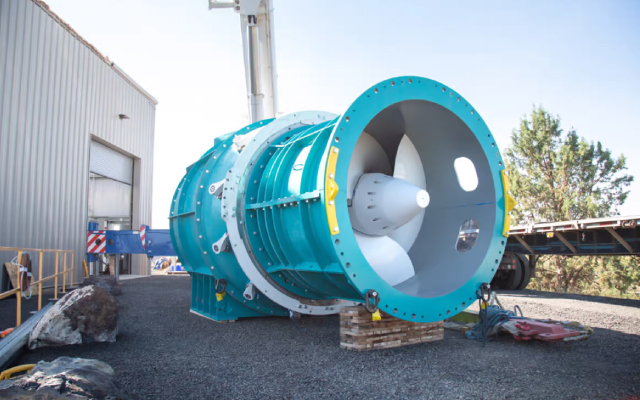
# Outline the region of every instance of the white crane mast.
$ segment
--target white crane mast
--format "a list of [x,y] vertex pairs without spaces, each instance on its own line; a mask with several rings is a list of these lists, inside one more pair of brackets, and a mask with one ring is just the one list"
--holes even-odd
[[245,0],[223,1],[209,0],[209,9],[233,8],[236,13],[240,14],[242,39],[249,114],[252,123],[269,118],[274,118],[278,112],[277,78],[275,55],[275,48],[272,0]]

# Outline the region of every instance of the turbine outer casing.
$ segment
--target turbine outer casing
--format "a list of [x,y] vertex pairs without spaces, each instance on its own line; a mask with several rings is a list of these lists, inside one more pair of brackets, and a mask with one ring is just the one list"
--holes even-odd
[[[505,205],[506,187],[503,183],[503,161],[487,126],[466,100],[446,86],[423,77],[405,76],[383,81],[365,91],[342,115],[313,111],[294,113],[272,120],[261,121],[217,139],[213,148],[189,168],[175,195],[170,218],[172,240],[177,253],[192,276],[192,311],[217,320],[227,320],[260,315],[283,315],[288,310],[312,315],[334,314],[343,306],[361,303],[370,289],[378,293],[380,309],[402,319],[418,322],[438,321],[459,313],[474,302],[481,283],[490,282],[498,267],[507,240],[502,234],[508,221]],[[433,176],[441,171],[427,171],[426,188],[431,200],[425,211],[425,221],[435,214],[461,216],[460,210],[472,210],[483,218],[476,247],[456,259],[464,261],[450,266],[438,256],[416,266],[416,279],[433,277],[437,267],[446,272],[441,285],[427,285],[425,290],[415,290],[423,283],[410,279],[393,287],[376,274],[358,245],[349,216],[347,197],[347,180],[350,161],[360,134],[365,130],[380,141],[392,164],[404,127],[382,126],[377,133],[372,120],[391,111],[402,122],[419,114],[422,105],[447,115],[439,128],[444,136],[464,129],[464,139],[474,143],[473,154],[482,158],[478,171],[482,191],[460,194],[460,205],[455,194],[445,198],[453,204],[443,204],[437,185],[461,191],[453,173],[453,165],[441,165],[443,178],[434,183]],[[422,263],[425,249],[437,253],[442,246],[454,252],[461,220],[441,225],[423,223],[418,238],[408,253]],[[440,140],[438,133],[415,130],[410,133],[424,163],[425,140]],[[222,279],[228,280],[227,298],[215,299],[212,285]],[[211,246],[223,239],[228,234],[229,251],[214,253]],[[258,289],[254,300],[246,301],[242,294],[248,284]],[[468,156],[470,144],[459,143],[461,156]],[[238,153],[233,136],[244,146]],[[440,141],[450,148],[458,146],[450,141]],[[254,135],[242,141],[241,136],[250,132]],[[437,243],[440,231],[445,244]],[[447,157],[453,157],[455,152],[451,148]],[[219,194],[221,181],[225,189]]]

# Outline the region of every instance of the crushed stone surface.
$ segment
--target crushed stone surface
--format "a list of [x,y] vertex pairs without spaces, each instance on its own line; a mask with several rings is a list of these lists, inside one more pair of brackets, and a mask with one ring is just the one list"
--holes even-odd
[[626,399],[640,394],[640,302],[526,291],[500,294],[504,306],[520,305],[526,316],[579,321],[591,326],[596,331],[589,340],[569,343],[519,342],[505,334],[483,345],[465,338],[460,332],[446,330],[444,340],[399,348],[359,353],[339,349],[339,317],[304,317],[297,323],[285,318],[253,318],[225,324],[217,323],[190,313],[190,278],[186,276],[156,276],[124,282],[120,303],[119,332],[116,343],[39,349],[24,353],[16,364],[34,363],[40,360],[50,361],[60,356],[95,358],[110,364],[115,370],[118,381],[130,399],[474,399]]

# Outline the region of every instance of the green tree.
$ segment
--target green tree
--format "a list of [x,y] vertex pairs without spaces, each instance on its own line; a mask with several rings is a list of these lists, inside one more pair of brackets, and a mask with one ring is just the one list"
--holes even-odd
[[[512,214],[513,224],[523,224],[549,221],[549,222],[611,216],[617,214],[617,207],[625,203],[633,177],[627,173],[625,155],[616,158],[599,143],[589,143],[572,129],[565,133],[562,128],[560,118],[549,113],[540,106],[533,108],[531,115],[521,120],[519,128],[512,131],[512,146],[506,150],[506,165],[511,184],[511,193],[518,203]],[[596,257],[570,257],[556,256],[548,259],[544,264],[548,267],[546,272],[540,271],[544,277],[538,284],[546,282],[557,291],[570,291],[582,286],[585,277],[593,274],[597,264]],[[549,279],[550,272],[555,279]]]
[[[593,294],[600,294],[610,296],[628,298],[638,298],[640,294],[637,287],[640,281],[640,257],[636,256],[631,257],[627,256],[614,256],[610,257],[601,257],[596,273],[596,277],[597,281],[591,286],[595,286],[595,290]],[[635,288],[637,293],[629,292]]]

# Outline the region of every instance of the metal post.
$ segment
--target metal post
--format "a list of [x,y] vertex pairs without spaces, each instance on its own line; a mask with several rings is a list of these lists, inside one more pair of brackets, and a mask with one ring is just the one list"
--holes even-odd
[[[19,266],[18,268],[18,279],[17,281],[19,290],[17,291],[16,296],[17,305],[16,306],[16,327],[20,326],[21,322],[21,310],[22,288],[22,280],[20,276]],[[18,253],[17,264],[21,264],[21,257],[22,253],[20,250]]]
[[21,306],[22,292],[20,289],[16,294],[17,299],[17,303],[16,312],[17,313],[16,318],[16,327],[20,326],[21,322]]
[[39,285],[38,292],[38,310],[41,310],[42,304],[42,295],[43,281],[42,283],[43,275],[42,271],[43,265],[43,253],[42,249],[39,253],[39,280],[41,281]]
[[58,269],[59,253],[60,252],[56,251],[55,271],[54,286],[54,299],[58,300],[57,299],[58,285]]
[[74,263],[74,251],[71,251],[71,257],[70,274],[69,286],[73,285],[73,281]]
[[115,274],[116,282],[119,282],[119,278],[120,260],[120,256],[118,253],[115,257]]
[[65,293],[66,293],[66,277],[67,255],[67,251],[65,251],[63,257],[63,272],[62,277],[63,275],[62,292]]

